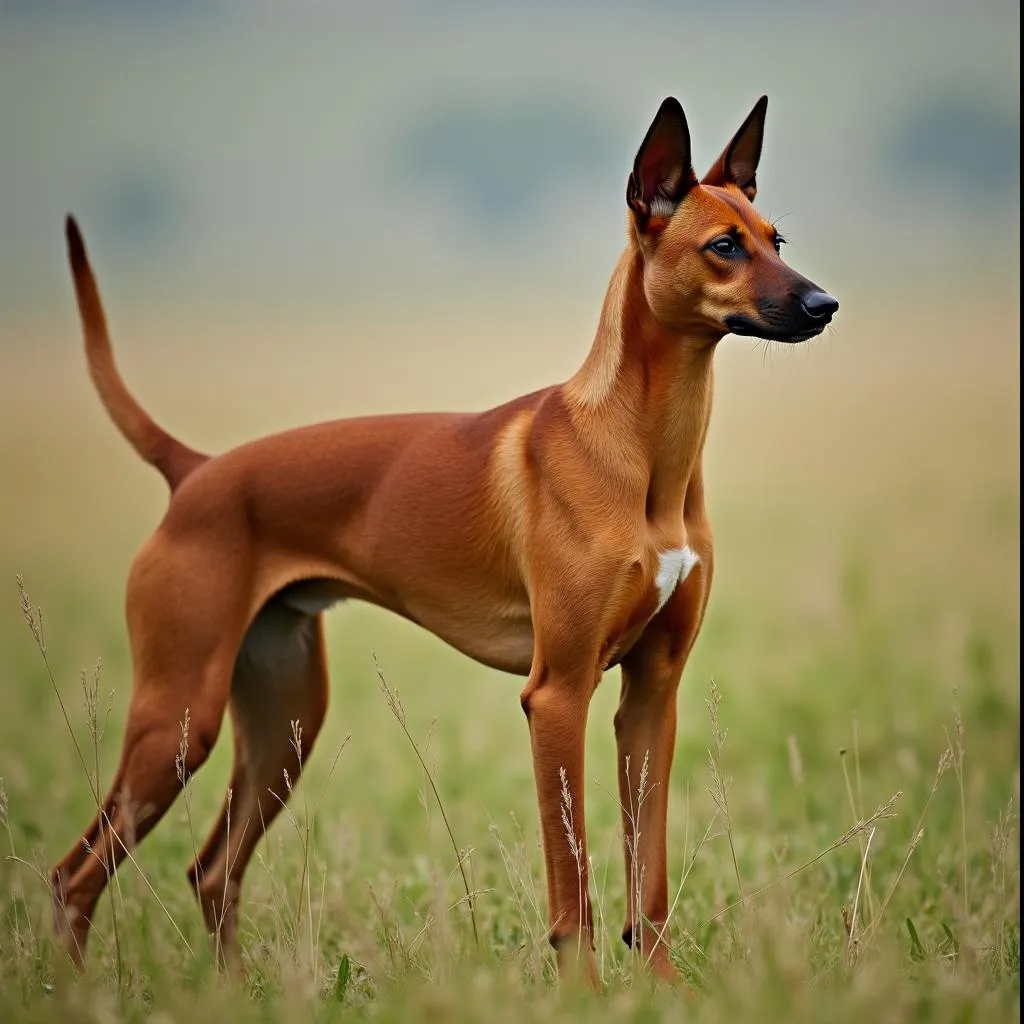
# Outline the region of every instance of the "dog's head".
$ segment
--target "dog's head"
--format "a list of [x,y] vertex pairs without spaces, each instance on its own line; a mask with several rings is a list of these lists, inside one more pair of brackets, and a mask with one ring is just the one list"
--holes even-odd
[[664,326],[720,338],[726,332],[785,342],[801,342],[822,333],[840,306],[835,298],[787,266],[780,255],[783,238],[755,209],[756,173],[762,147],[767,98],[762,97],[708,173],[699,182],[692,168],[689,129],[680,103],[672,97],[663,102],[640,148],[627,187],[627,200],[644,264],[644,291],[653,314]]

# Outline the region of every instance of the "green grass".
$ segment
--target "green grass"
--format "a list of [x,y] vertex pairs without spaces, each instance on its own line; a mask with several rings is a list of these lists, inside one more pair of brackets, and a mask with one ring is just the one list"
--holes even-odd
[[[249,981],[236,989],[218,978],[183,871],[221,796],[229,761],[229,738],[138,855],[101,906],[86,976],[76,979],[49,940],[47,892],[39,876],[74,838],[93,807],[90,789],[28,628],[7,670],[22,683],[9,694],[3,726],[6,825],[12,856],[4,861],[0,1015],[16,1020],[144,1019],[161,1012],[175,1020],[336,1018],[571,1019],[574,1015],[678,1019],[681,996],[651,989],[619,940],[624,904],[610,721],[616,686],[613,672],[598,690],[588,740],[588,826],[600,930],[598,953],[608,992],[599,1000],[558,990],[545,942],[543,883],[525,724],[517,707],[518,683],[474,667],[415,630],[364,608],[332,615],[332,665],[336,682],[331,719],[292,807],[295,820],[278,822],[248,876],[243,934]],[[677,961],[697,994],[686,1010],[691,1019],[881,1020],[1015,1020],[1019,987],[1018,720],[1012,635],[975,625],[954,647],[940,637],[926,600],[891,611],[872,589],[873,567],[854,562],[841,582],[833,622],[780,626],[781,611],[762,611],[748,641],[743,638],[744,605],[715,604],[687,676],[671,803],[670,858],[674,889],[687,868],[673,923]],[[118,747],[127,663],[116,617],[70,600],[45,617],[49,658],[88,762],[92,748],[76,668],[62,653],[60,618],[89,615],[110,657],[99,680],[101,721],[110,687],[114,704],[99,744],[101,772],[108,779]],[[456,859],[428,782],[375,680],[372,650],[407,711],[408,726],[434,776],[460,848],[467,849],[480,942],[475,943]],[[722,698],[717,713],[726,739],[717,760],[736,852],[735,870],[708,753],[716,749],[705,703],[712,673]],[[815,860],[895,794],[894,813]],[[748,901],[727,911],[738,899],[737,869]],[[855,945],[846,929],[857,902]]]
[[[0,462],[12,486],[0,511],[0,775],[4,787],[0,869],[0,1020],[177,1022],[379,1020],[654,1020],[830,1022],[993,1022],[1019,1020],[1019,387],[1017,333],[993,323],[984,358],[962,346],[978,304],[938,309],[927,324],[852,320],[843,342],[792,355],[724,349],[708,458],[710,511],[716,532],[716,579],[707,620],[683,681],[670,803],[669,859],[672,893],[686,874],[672,918],[672,943],[695,998],[652,988],[619,939],[625,903],[612,724],[619,680],[610,672],[594,698],[588,730],[586,814],[604,994],[595,996],[559,987],[545,940],[546,909],[527,727],[517,701],[522,682],[478,667],[419,630],[367,607],[343,607],[327,617],[333,695],[327,723],[285,820],[276,822],[247,875],[241,933],[249,979],[239,987],[218,976],[184,871],[220,806],[231,760],[230,732],[100,905],[85,975],[78,977],[51,943],[46,872],[75,840],[94,809],[90,788],[41,657],[19,613],[15,572],[44,611],[49,662],[87,764],[94,758],[80,676],[103,657],[96,705],[105,727],[96,748],[102,782],[110,779],[119,751],[129,669],[120,598],[128,560],[166,501],[160,486],[112,434],[71,357],[41,354],[1,403]],[[465,860],[480,942],[475,942],[462,877],[428,777],[380,691],[373,654],[400,700]],[[176,381],[165,390],[231,431],[252,432],[257,414],[221,409],[219,385]],[[282,407],[271,363],[244,391],[297,423],[337,402],[324,392],[312,413],[301,390]],[[892,815],[836,843],[896,795]],[[719,753],[707,705],[713,680],[718,694]]]

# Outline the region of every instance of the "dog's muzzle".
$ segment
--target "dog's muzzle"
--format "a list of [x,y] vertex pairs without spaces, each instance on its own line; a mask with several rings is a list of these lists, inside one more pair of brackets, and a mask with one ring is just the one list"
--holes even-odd
[[756,320],[747,316],[736,314],[725,318],[725,325],[731,333],[788,343],[798,343],[819,335],[831,321],[839,306],[838,300],[828,293],[820,289],[814,289],[799,295],[792,295],[788,302],[778,303],[772,300],[762,300],[757,307],[761,317]]

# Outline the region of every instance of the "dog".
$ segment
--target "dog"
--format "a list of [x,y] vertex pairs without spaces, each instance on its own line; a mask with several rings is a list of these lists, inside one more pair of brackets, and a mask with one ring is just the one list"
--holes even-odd
[[[57,923],[70,958],[81,965],[94,908],[117,863],[154,827],[216,743],[226,707],[231,711],[236,751],[228,801],[188,874],[222,961],[239,965],[238,902],[246,865],[303,767],[290,724],[300,722],[306,755],[324,720],[328,691],[322,615],[335,602],[359,598],[404,616],[483,664],[528,677],[520,698],[531,741],[546,871],[550,939],[562,974],[597,983],[584,822],[584,735],[590,700],[605,670],[622,665],[621,697],[614,716],[627,879],[643,877],[643,887],[631,886],[623,937],[662,979],[677,978],[669,949],[666,819],[680,677],[705,615],[713,574],[713,539],[705,508],[702,456],[711,413],[714,352],[726,333],[801,343],[821,333],[838,309],[838,300],[789,268],[780,255],[783,238],[754,208],[767,102],[763,96],[702,180],[693,173],[688,124],[677,99],[664,100],[637,153],[626,187],[627,243],[610,279],[592,349],[571,379],[478,414],[409,414],[339,420],[278,433],[212,457],[192,449],[158,426],[127,389],[115,366],[101,302],[78,226],[67,218],[67,243],[91,377],[110,417],[139,455],[163,473],[172,493],[166,516],[132,561],[126,601],[134,680],[120,763],[104,806],[51,875]],[[570,798],[577,851],[567,841],[562,807]],[[642,772],[646,772],[644,801],[631,813]],[[182,723],[188,719],[188,748],[180,755]]]

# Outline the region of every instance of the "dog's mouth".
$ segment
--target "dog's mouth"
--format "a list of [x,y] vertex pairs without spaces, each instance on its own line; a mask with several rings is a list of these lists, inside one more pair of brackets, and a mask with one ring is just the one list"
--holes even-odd
[[732,334],[785,343],[800,343],[811,339],[821,334],[831,321],[831,317],[818,319],[810,323],[804,322],[799,324],[783,325],[760,322],[741,315],[735,315],[725,318],[725,325]]

